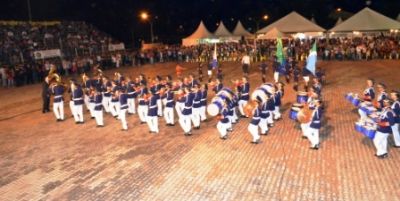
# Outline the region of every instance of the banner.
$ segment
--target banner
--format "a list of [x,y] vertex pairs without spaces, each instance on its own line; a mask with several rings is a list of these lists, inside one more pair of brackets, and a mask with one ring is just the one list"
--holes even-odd
[[47,50],[35,51],[34,54],[34,58],[37,59],[43,59],[57,57],[61,57],[61,50],[59,49],[50,49],[52,50]]
[[113,51],[124,50],[125,48],[124,43],[120,43],[118,44],[109,44],[109,51]]

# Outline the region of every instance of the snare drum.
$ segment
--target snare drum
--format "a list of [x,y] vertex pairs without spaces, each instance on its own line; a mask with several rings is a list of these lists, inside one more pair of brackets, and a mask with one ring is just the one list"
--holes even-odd
[[349,93],[345,95],[346,100],[350,101],[351,103],[353,99],[353,94],[351,93]]
[[297,120],[297,115],[300,110],[300,109],[299,107],[295,107],[293,106],[290,111],[289,116],[289,118],[293,120]]
[[355,129],[357,132],[364,133],[364,128],[363,124],[357,122],[356,124],[355,122]]
[[358,107],[361,101],[357,98],[353,98],[352,103],[354,106]]
[[374,139],[376,133],[376,129],[374,127],[366,126],[365,126],[363,130],[363,134],[367,137],[372,140],[373,139]]
[[306,103],[308,98],[308,96],[307,92],[298,92],[297,95],[297,103]]

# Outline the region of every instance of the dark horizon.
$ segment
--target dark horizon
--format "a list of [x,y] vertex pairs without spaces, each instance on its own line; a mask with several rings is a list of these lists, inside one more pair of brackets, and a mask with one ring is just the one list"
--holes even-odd
[[[354,14],[366,6],[365,0],[355,0],[351,1],[341,0],[289,0],[285,1],[273,0],[209,0],[195,1],[175,0],[170,2],[153,0],[149,1],[140,0],[136,1],[121,0],[117,1],[99,0],[89,0],[85,1],[71,0],[31,0],[32,20],[62,20],[85,21],[125,43],[129,47],[133,45],[138,47],[140,39],[150,42],[150,24],[140,20],[139,15],[141,11],[146,11],[153,17],[154,35],[158,37],[158,41],[166,43],[179,43],[181,38],[188,36],[196,29],[201,19],[210,31],[215,31],[218,21],[223,20],[228,30],[232,30],[239,19],[246,28],[254,32],[258,24],[260,29],[295,10],[308,19],[314,17],[318,25],[327,29],[331,28],[337,20],[328,15],[338,8]],[[0,8],[0,20],[29,20],[27,0],[6,0]],[[400,0],[390,0],[380,1],[374,0],[369,7],[391,18],[396,18],[400,11]],[[263,15],[269,15],[267,22],[262,20]]]

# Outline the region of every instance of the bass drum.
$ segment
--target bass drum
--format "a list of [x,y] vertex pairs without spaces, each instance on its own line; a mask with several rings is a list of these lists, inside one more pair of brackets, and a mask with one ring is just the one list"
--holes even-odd
[[309,123],[310,121],[311,123],[312,114],[312,110],[311,110],[307,107],[305,107],[301,109],[297,114],[297,119],[300,123],[305,124]]

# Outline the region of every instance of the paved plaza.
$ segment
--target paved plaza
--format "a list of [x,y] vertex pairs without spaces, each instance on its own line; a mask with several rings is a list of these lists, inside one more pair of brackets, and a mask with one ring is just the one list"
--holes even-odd
[[[295,95],[291,84],[286,85],[283,103],[283,120],[276,123],[267,136],[262,136],[261,143],[257,145],[250,144],[251,136],[247,130],[249,119],[243,119],[235,126],[227,141],[220,141],[215,119],[202,123],[199,131],[195,130],[192,137],[185,137],[177,122],[175,127],[166,127],[163,117],[159,119],[160,134],[149,134],[147,125],[141,125],[136,115],[128,117],[129,132],[121,132],[121,123],[109,115],[105,115],[105,128],[96,128],[94,121],[85,112],[85,124],[76,126],[66,103],[66,121],[57,123],[52,113],[41,114],[41,85],[35,85],[9,89],[0,89],[0,201],[15,200],[153,200],[279,200],[296,201],[294,200],[393,201],[400,200],[400,150],[389,146],[389,157],[383,160],[375,158],[375,149],[371,141],[355,131],[354,124],[358,117],[354,107],[344,99],[344,95],[349,92],[362,92],[365,87],[365,81],[369,76],[383,82],[391,89],[400,89],[400,61],[370,61],[368,62],[322,62],[318,64],[327,72],[327,83],[323,89],[323,100],[326,107],[321,134],[321,148],[317,151],[309,149],[309,142],[301,138],[301,132],[298,125],[288,118],[291,104],[295,101]],[[135,76],[142,72],[149,76],[174,74],[176,64],[169,63],[137,67],[123,68],[119,71]],[[241,64],[230,62],[223,64],[226,85],[230,84],[231,79],[241,78]],[[252,91],[261,81],[257,65],[253,65],[250,77]],[[185,73],[196,72],[197,64],[181,64],[188,68]],[[269,70],[269,81],[273,73]],[[106,72],[111,75],[115,70]],[[391,146],[394,141],[389,137]],[[209,99],[214,95],[210,91]]]

